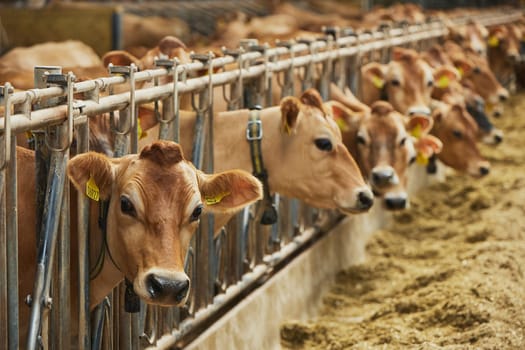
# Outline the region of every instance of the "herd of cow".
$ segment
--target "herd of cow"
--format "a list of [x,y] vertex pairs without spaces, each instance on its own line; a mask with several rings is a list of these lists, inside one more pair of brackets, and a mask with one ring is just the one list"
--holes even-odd
[[[90,283],[90,305],[92,309],[124,278],[131,281],[135,293],[147,302],[160,305],[183,305],[188,297],[190,282],[184,271],[184,258],[202,211],[216,212],[216,232],[241,208],[262,198],[263,189],[259,180],[252,175],[251,145],[246,139],[249,120],[255,120],[265,131],[259,145],[270,191],[298,199],[314,207],[336,209],[346,214],[366,212],[375,202],[391,210],[406,209],[409,202],[407,194],[408,168],[413,162],[425,166],[430,173],[436,171],[436,159],[457,170],[476,177],[487,175],[491,166],[481,155],[477,145],[481,141],[498,145],[503,139],[502,132],[493,126],[489,119],[503,114],[503,103],[520,82],[522,38],[525,33],[525,21],[486,28],[475,22],[450,29],[450,36],[424,52],[403,48],[392,48],[390,63],[371,62],[362,66],[359,99],[348,89],[331,84],[329,100],[323,101],[317,90],[311,89],[281,99],[279,105],[257,110],[227,111],[220,94],[214,94],[214,160],[216,175],[205,175],[183,156],[192,154],[195,113],[187,96],[180,96],[180,144],[158,140],[158,122],[149,109],[141,108],[139,114],[142,136],[139,141],[139,154],[112,158],[115,139],[110,127],[108,114],[89,118],[91,152],[74,156],[67,165],[68,176],[76,189],[94,199],[90,217],[90,260],[98,263],[101,255],[107,256]],[[79,42],[47,43],[28,48],[15,48],[0,58],[0,83],[11,82],[16,89],[33,89],[33,65],[57,65],[83,79],[107,76],[107,64],[128,66],[133,63],[141,70],[154,68],[154,57],[178,58],[181,63],[190,62],[189,49],[178,39],[168,35],[139,58],[126,51],[113,51],[100,58],[88,47]],[[25,135],[17,135],[19,250],[21,335],[26,331],[29,309],[21,304],[33,289],[37,246],[34,223],[36,219],[34,151],[28,149]],[[98,234],[99,199],[109,201],[105,235]],[[76,257],[76,207],[72,206],[71,255]],[[75,296],[77,272],[72,268],[71,291]],[[77,309],[77,297],[72,297],[74,314]]]

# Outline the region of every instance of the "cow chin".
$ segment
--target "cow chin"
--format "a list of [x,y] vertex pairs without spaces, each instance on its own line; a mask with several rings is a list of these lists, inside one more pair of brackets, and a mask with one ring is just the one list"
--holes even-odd
[[152,268],[137,275],[133,282],[133,288],[136,294],[147,303],[156,305],[167,306],[181,306],[185,304],[189,294],[190,286],[190,281],[187,275],[183,272],[168,270],[157,268]]

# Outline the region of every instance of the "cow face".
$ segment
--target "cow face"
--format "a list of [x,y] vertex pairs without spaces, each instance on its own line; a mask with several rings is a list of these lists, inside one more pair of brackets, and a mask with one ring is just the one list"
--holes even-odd
[[390,210],[403,209],[408,206],[408,202],[406,190],[408,165],[414,161],[416,155],[412,141],[403,124],[403,117],[393,109],[389,103],[382,101],[375,102],[370,111],[354,113],[342,104],[332,101],[330,105],[337,119],[343,119],[337,123],[341,128],[344,142],[355,158],[363,175],[369,182],[375,194],[383,197],[385,207]]
[[494,60],[498,60],[501,62],[494,62],[497,64],[512,63],[510,64],[517,63],[520,59],[520,48],[522,35],[521,30],[518,26],[511,24],[506,25],[501,25],[495,26],[490,29],[488,39],[487,41],[491,51],[490,59],[492,65]]
[[400,48],[394,48],[392,52],[392,61],[385,65],[374,63],[366,64],[362,69],[362,97],[364,103],[369,104],[381,98],[381,94],[385,95],[389,103],[400,113],[409,115],[416,114],[430,114],[429,106],[431,93],[434,85],[434,79],[432,70],[428,64],[414,51]]
[[104,200],[109,200],[107,231],[107,249],[115,266],[133,285],[134,291],[146,302],[161,305],[183,305],[189,293],[190,281],[184,270],[184,260],[190,240],[197,226],[201,213],[206,209],[220,212],[236,210],[261,198],[261,185],[253,176],[238,170],[211,175],[207,175],[199,171],[189,162],[184,159],[180,146],[174,142],[159,141],[143,149],[140,154],[114,159],[92,152],[79,155],[71,159],[68,165],[68,175],[77,189],[83,192],[89,191]]
[[490,166],[488,162],[483,159],[476,144],[477,138],[478,128],[474,120],[466,110],[464,106],[444,104],[434,110],[433,114],[434,122],[434,126],[431,132],[443,142],[443,150],[438,154],[438,158],[447,165],[459,171],[465,172],[476,177],[480,177],[489,173]]
[[490,68],[486,60],[477,56],[471,54],[463,58],[458,58],[454,59],[454,63],[462,76],[461,82],[483,98],[485,100],[486,104],[495,105],[508,99],[509,95],[508,91],[499,83]]
[[[299,198],[311,205],[324,208],[336,208],[346,213],[362,212],[367,210],[373,205],[373,195],[371,191],[366,185],[357,165],[347,149],[342,142],[340,130],[328,110],[323,107],[321,98],[316,90],[309,89],[298,99],[294,97],[286,97],[281,102],[282,131],[290,136],[283,138],[281,148],[285,152],[273,155],[279,158],[278,164],[288,164],[287,168],[280,166],[270,171],[273,179],[279,179],[287,182],[274,190],[289,196]],[[290,167],[297,170],[291,174]]]

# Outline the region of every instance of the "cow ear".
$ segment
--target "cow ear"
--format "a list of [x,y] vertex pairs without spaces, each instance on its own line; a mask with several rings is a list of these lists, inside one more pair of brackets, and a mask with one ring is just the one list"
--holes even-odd
[[289,96],[282,99],[280,104],[282,124],[283,129],[286,133],[290,134],[292,129],[295,127],[299,114],[301,106],[301,102],[297,98],[292,96]]
[[131,54],[125,51],[121,50],[114,50],[105,54],[102,58],[103,63],[106,68],[110,63],[117,66],[128,66],[132,64],[132,63],[136,65],[139,69],[142,69],[142,65],[140,60]]
[[364,112],[355,112],[346,107],[345,105],[337,101],[330,101],[325,103],[325,107],[330,111],[333,118],[336,123],[341,131],[342,132],[351,131],[351,126],[358,122]]
[[498,47],[500,43],[500,40],[504,38],[505,35],[503,27],[499,26],[496,26],[489,31],[489,35],[487,41],[488,45],[491,47]]
[[461,77],[462,76],[469,72],[474,68],[473,64],[469,61],[465,59],[460,58],[454,60],[454,64],[458,71]]
[[419,139],[422,136],[427,134],[431,129],[433,125],[433,120],[427,116],[423,115],[413,115],[408,121],[406,125],[406,129],[410,132],[411,135]]
[[433,74],[435,83],[434,85],[438,88],[443,88],[443,89],[448,87],[451,81],[460,81],[460,76],[458,71],[455,67],[447,65],[443,65],[434,70]]
[[205,174],[199,171],[197,174],[198,178],[199,189],[201,193],[202,199],[209,211],[216,212],[233,212],[239,210],[248,205],[262,198],[262,185],[259,180],[247,172],[240,170],[232,170],[216,174],[210,175]]
[[386,67],[380,64],[375,62],[371,62],[362,67],[362,75],[365,80],[373,84],[373,86],[380,90],[384,87],[385,83],[385,73]]
[[115,159],[111,159],[99,153],[93,152],[89,152],[77,155],[70,160],[67,165],[67,175],[77,190],[92,199],[97,201],[100,199],[105,200],[109,198],[111,191],[115,175],[114,169],[117,165],[119,160]]

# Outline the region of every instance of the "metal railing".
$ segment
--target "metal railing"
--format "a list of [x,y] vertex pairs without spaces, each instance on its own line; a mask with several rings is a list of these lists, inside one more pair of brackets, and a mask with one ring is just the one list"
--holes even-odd
[[[243,210],[214,240],[212,216],[205,216],[191,244],[186,261],[186,268],[193,285],[189,303],[184,308],[164,308],[141,305],[139,313],[129,314],[123,311],[124,287],[119,287],[89,315],[89,263],[88,200],[80,197],[77,203],[70,203],[65,168],[72,147],[74,131],[77,154],[89,150],[88,120],[104,113],[120,113],[115,126],[115,157],[138,151],[138,105],[153,102],[161,124],[160,137],[178,141],[178,116],[180,95],[191,93],[197,120],[193,157],[196,166],[208,172],[213,171],[213,95],[221,85],[230,110],[244,108],[256,103],[265,106],[274,105],[272,83],[277,80],[282,96],[295,94],[293,80],[300,75],[302,88],[316,86],[324,99],[328,98],[330,82],[334,82],[340,87],[349,86],[357,92],[360,65],[366,60],[389,59],[390,47],[407,46],[423,50],[448,33],[445,27],[439,20],[356,35],[343,30],[329,29],[323,39],[313,41],[281,42],[275,48],[248,41],[237,51],[215,59],[211,54],[193,55],[193,63],[181,64],[176,60],[158,60],[156,69],[136,72],[136,67],[109,67],[111,76],[80,82],[71,74],[62,75],[59,68],[44,68],[34,79],[43,85],[27,91],[14,91],[8,83],[0,89],[0,100],[4,109],[0,122],[0,341],[0,348],[17,349],[26,341],[19,338],[18,278],[23,273],[18,266],[18,225],[36,224],[39,239],[37,274],[33,294],[26,300],[31,307],[27,348],[68,348],[72,343],[80,349],[117,348],[135,348],[167,343],[182,346],[225,309],[258,285],[278,267],[336,224],[340,218],[337,213],[315,210],[295,200],[275,196],[274,203],[279,209],[279,220],[274,226],[261,226],[254,219],[261,213],[257,205]],[[42,207],[38,223],[17,223],[17,189],[16,136],[33,131],[37,154],[37,179]],[[72,302],[78,305],[79,320],[70,320],[69,267],[77,263],[79,271],[79,299]],[[76,205],[78,210],[78,261],[70,261],[70,205]],[[477,18],[482,24],[508,23],[518,18],[519,14],[490,12]],[[191,72],[207,69],[208,75],[188,79]],[[157,84],[160,77],[172,77],[173,83]],[[111,94],[118,85],[128,87],[125,92]],[[136,84],[148,81],[155,84],[139,89]],[[467,17],[453,20],[458,24],[466,22]]]

